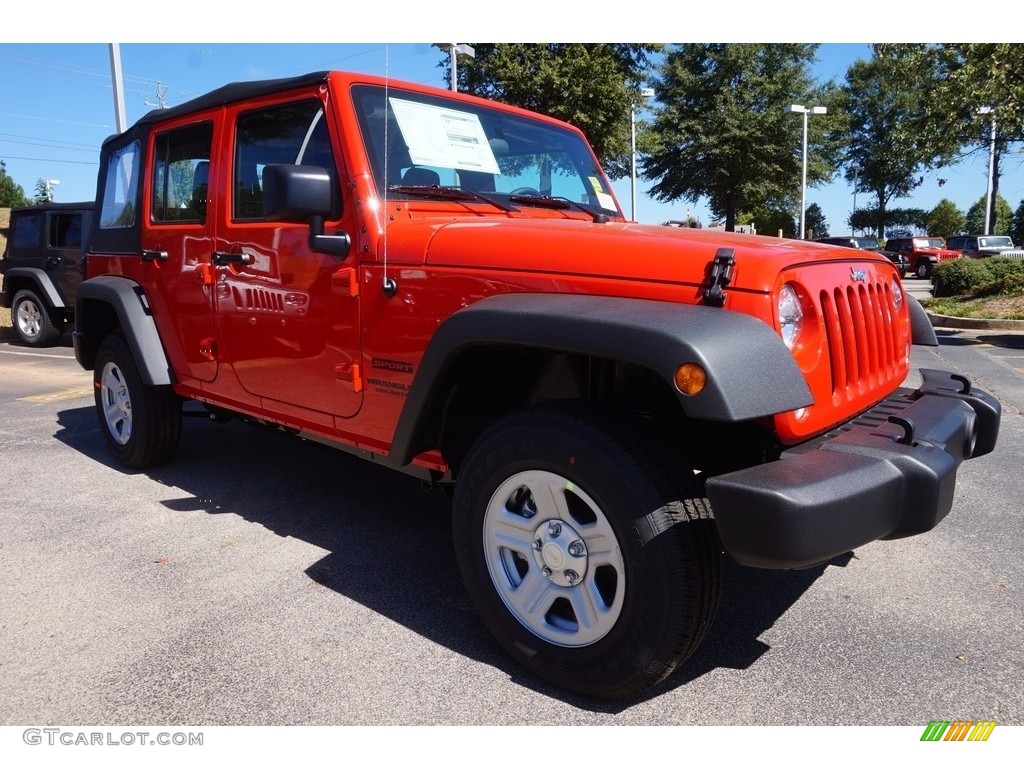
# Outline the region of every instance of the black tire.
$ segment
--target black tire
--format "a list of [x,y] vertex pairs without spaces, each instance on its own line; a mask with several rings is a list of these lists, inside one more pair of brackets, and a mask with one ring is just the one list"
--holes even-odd
[[39,347],[52,346],[60,340],[64,330],[63,323],[54,321],[47,306],[33,289],[23,289],[16,292],[12,301],[11,310],[12,323],[19,338],[26,346]]
[[592,697],[617,698],[636,694],[664,679],[696,649],[711,624],[721,590],[721,552],[710,509],[697,482],[670,446],[637,425],[575,407],[552,405],[523,409],[494,424],[471,448],[457,481],[453,509],[455,551],[466,588],[485,626],[511,656],[534,674],[560,687]]
[[157,465],[167,460],[176,450],[181,434],[181,400],[169,386],[145,385],[140,377],[136,363],[125,340],[120,335],[110,335],[105,338],[97,351],[94,367],[94,382],[95,402],[100,429],[111,452],[121,464],[134,469],[141,469]]
[[916,276],[921,279],[926,279],[930,278],[932,270],[932,262],[925,260],[920,260],[917,265],[915,272]]

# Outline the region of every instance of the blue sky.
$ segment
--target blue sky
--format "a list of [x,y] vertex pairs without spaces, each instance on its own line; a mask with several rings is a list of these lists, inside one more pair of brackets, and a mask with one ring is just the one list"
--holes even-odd
[[[18,43],[0,41],[0,153],[9,174],[31,197],[38,179],[59,180],[54,188],[56,201],[90,200],[94,197],[99,145],[115,128],[109,47],[105,42]],[[119,44],[125,91],[125,106],[129,125],[163,100],[169,107],[231,81],[281,77],[333,68],[389,75],[446,88],[445,71],[437,66],[443,54],[429,43],[268,43],[127,43]],[[987,192],[987,153],[980,151],[957,166],[925,174],[924,184],[909,198],[895,202],[895,206],[931,209],[942,198],[950,198],[964,211]],[[807,203],[821,206],[833,235],[846,232],[845,221],[853,207],[852,189],[840,179],[826,186],[807,188]],[[851,61],[869,56],[869,47],[862,43],[826,43],[821,46],[815,72],[819,80],[841,80]],[[639,179],[636,217],[647,224],[685,217],[688,208],[706,224],[710,215],[704,203],[659,204],[644,194],[649,184]],[[1015,209],[1024,195],[1024,177],[1019,153],[1004,157],[1000,191]],[[615,183],[616,194],[628,216],[630,209],[630,180],[623,179]],[[869,202],[863,192],[857,199],[862,206]]]

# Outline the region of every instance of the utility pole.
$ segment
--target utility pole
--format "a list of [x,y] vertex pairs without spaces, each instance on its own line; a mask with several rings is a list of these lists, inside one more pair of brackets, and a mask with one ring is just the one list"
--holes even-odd
[[157,104],[151,104],[147,98],[145,101],[146,106],[154,106],[160,109],[165,109],[166,107],[165,98],[166,90],[160,81],[157,81],[156,92]]

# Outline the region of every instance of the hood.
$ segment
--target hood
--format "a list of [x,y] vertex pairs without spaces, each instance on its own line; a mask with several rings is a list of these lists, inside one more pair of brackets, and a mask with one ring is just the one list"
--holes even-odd
[[733,248],[736,263],[731,287],[770,293],[781,270],[795,265],[824,261],[890,261],[867,251],[840,248],[803,241],[726,232],[618,222],[598,223],[582,219],[543,219],[489,218],[446,222],[415,220],[393,223],[389,229],[389,254],[407,263],[415,261],[432,266],[471,269],[477,268],[624,279],[651,282],[698,285],[706,280],[707,268],[720,248]]

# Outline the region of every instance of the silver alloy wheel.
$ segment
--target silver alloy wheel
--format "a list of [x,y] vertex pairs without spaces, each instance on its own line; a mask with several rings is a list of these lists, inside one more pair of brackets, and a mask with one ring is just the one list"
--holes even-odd
[[42,308],[35,301],[24,299],[18,303],[15,320],[23,338],[35,340],[41,335],[43,328]]
[[100,378],[100,396],[104,421],[111,437],[120,445],[127,445],[132,433],[132,405],[124,374],[120,368],[112,362],[107,362],[103,367]]
[[494,586],[509,612],[529,631],[549,643],[565,647],[584,647],[599,641],[614,627],[621,613],[625,592],[625,566],[617,538],[606,516],[591,497],[561,475],[545,471],[534,470],[517,473],[504,481],[494,492],[485,511],[483,531],[486,564]]

